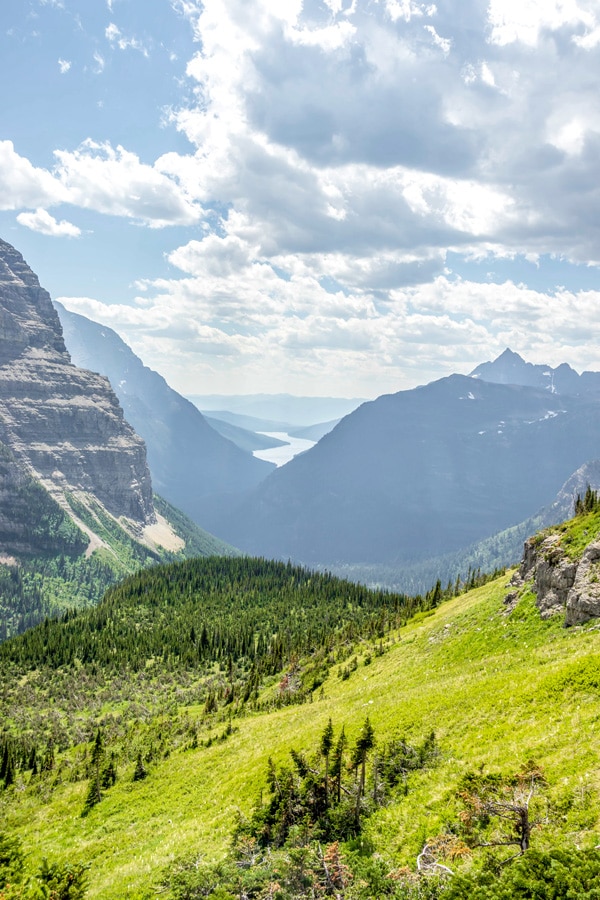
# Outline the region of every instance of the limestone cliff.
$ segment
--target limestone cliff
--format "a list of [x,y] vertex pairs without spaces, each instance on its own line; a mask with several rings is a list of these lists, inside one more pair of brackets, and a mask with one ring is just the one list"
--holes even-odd
[[49,296],[20,254],[11,246],[0,239],[0,442],[14,461],[3,473],[3,516],[7,518],[7,499],[21,489],[23,476],[32,477],[43,485],[54,499],[69,510],[68,496],[92,497],[133,532],[141,533],[143,528],[156,520],[152,499],[152,488],[144,443],[125,420],[119,403],[107,379],[73,365],[64,343],[60,321]]

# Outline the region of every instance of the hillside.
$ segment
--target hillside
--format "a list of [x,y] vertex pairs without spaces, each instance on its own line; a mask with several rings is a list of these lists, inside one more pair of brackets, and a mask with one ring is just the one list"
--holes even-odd
[[[0,797],[5,832],[21,837],[31,872],[44,855],[61,863],[91,863],[89,897],[109,898],[177,897],[238,896],[199,887],[202,877],[225,880],[226,864],[218,878],[210,865],[226,853],[239,809],[252,829],[251,809],[261,793],[266,814],[268,759],[277,767],[289,761],[290,748],[299,752],[296,779],[305,763],[323,772],[323,760],[310,755],[320,744],[331,718],[336,742],[344,725],[348,742],[348,765],[369,717],[379,760],[396,759],[401,744],[404,762],[394,787],[383,767],[377,779],[386,796],[371,804],[374,788],[369,762],[360,839],[341,842],[342,862],[356,872],[343,897],[416,897],[415,864],[425,845],[434,848],[442,863],[463,874],[445,891],[431,880],[428,896],[478,897],[469,873],[485,881],[484,861],[502,860],[508,851],[477,849],[463,813],[468,798],[502,784],[505,798],[519,792],[517,772],[539,785],[530,811],[544,821],[531,835],[531,866],[542,851],[560,848],[583,870],[598,858],[576,854],[600,843],[600,749],[597,742],[600,646],[596,624],[564,629],[564,614],[542,619],[526,583],[509,605],[507,576],[441,603],[434,591],[422,602],[423,611],[397,631],[391,619],[407,607],[373,595],[323,576],[315,577],[287,565],[260,562],[215,560],[156,570],[124,583],[100,608],[57,625],[46,626],[0,648],[4,732],[30,744],[14,757],[31,759],[31,740],[35,734],[55,734],[52,767],[33,776],[25,763]],[[253,609],[262,621],[268,596],[285,598],[286,623],[296,623],[297,630],[264,624],[271,643],[289,632],[288,661],[275,676],[255,664],[268,657],[259,642],[243,643],[242,632],[251,633]],[[339,597],[338,632],[322,653],[326,625],[313,633],[314,656],[292,638],[317,627],[320,597]],[[81,817],[93,780],[94,743],[100,727],[104,757],[116,769],[116,783],[102,789],[103,798]],[[233,869],[254,881],[258,898],[262,853],[257,852]],[[137,656],[103,655],[112,645],[127,647],[127,627],[142,638]],[[563,538],[593,528],[581,515],[562,530]],[[158,652],[151,640],[156,627],[172,631]],[[352,633],[343,633],[351,610],[362,611]],[[273,846],[280,878],[292,877]],[[495,881],[511,878],[512,865],[496,870]],[[405,763],[414,751],[424,764]],[[133,779],[141,758],[145,776]],[[357,792],[349,772],[349,796]],[[526,897],[516,890],[501,897]],[[311,846],[303,854],[312,866]],[[194,646],[199,664],[188,657]],[[480,838],[498,823],[486,824]]]
[[157,522],[145,528],[143,542],[134,538],[98,504],[82,504],[74,497],[69,498],[74,514],[93,534],[96,546],[91,550],[88,536],[75,525],[70,517],[34,479],[28,479],[21,488],[22,518],[11,517],[11,532],[22,527],[28,540],[27,551],[4,557],[0,566],[0,642],[33,626],[48,616],[55,616],[68,609],[93,606],[101,599],[107,588],[141,568],[172,560],[217,555],[236,555],[238,551],[201,529],[182,512],[157,495],[153,496]]
[[600,491],[600,460],[594,459],[578,468],[561,487],[553,501],[519,523],[476,542],[458,551],[439,554],[412,562],[405,562],[401,564],[334,564],[328,567],[336,575],[373,586],[385,585],[390,589],[414,594],[425,590],[439,579],[445,584],[454,582],[457,578],[468,579],[470,572],[488,572],[498,568],[514,566],[521,557],[524,542],[537,531],[563,522],[573,515],[577,495],[584,496],[588,487],[596,491]]
[[600,399],[598,395],[568,396],[528,387],[492,383],[455,374],[422,387],[377,398],[348,415],[314,447],[270,475],[249,497],[211,522],[211,530],[247,552],[298,560],[311,565],[386,565],[396,567],[455,552],[524,521],[552,501],[567,478],[586,461],[596,458],[600,439]]

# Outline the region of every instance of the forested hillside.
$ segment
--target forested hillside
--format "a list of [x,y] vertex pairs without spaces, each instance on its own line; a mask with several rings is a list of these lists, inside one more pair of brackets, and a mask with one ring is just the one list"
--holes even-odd
[[40,549],[36,554],[28,553],[6,558],[0,566],[0,642],[35,625],[46,617],[59,615],[67,609],[83,608],[97,604],[108,587],[142,568],[175,559],[218,554],[236,554],[236,550],[201,529],[181,512],[155,494],[154,501],[155,509],[170,525],[179,542],[178,550],[167,550],[158,543],[153,546],[136,541],[98,504],[91,509],[70,496],[70,502],[80,521],[88,525],[103,543],[92,552],[88,552],[88,538],[38,482],[31,480],[23,486],[23,520],[26,524],[26,536]]
[[[443,591],[439,585],[419,599],[373,591],[290,565],[261,560],[212,558],[162,566],[139,573],[111,589],[101,606],[42,625],[0,647],[0,845],[16,885],[9,897],[33,898],[33,889],[68,881],[89,898],[248,898],[452,898],[531,898],[524,888],[535,878],[540,900],[562,896],[556,884],[569,885],[573,897],[590,897],[598,874],[600,755],[594,736],[598,718],[600,648],[595,624],[566,630],[561,616],[542,621],[526,584],[508,606],[506,575],[472,590]],[[578,535],[585,519],[580,516],[570,527]]]

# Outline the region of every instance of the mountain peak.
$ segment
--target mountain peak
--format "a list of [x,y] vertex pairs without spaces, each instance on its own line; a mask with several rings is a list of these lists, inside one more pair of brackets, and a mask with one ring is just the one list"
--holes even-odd
[[495,363],[502,361],[506,362],[507,361],[518,362],[524,364],[526,364],[524,359],[517,353],[513,351],[507,347],[497,358],[494,362]]
[[541,389],[556,394],[578,394],[590,392],[597,392],[600,388],[600,374],[591,373],[584,381],[566,362],[555,368],[547,365],[528,363],[517,353],[507,347],[495,360],[481,364],[470,373],[470,377],[493,383],[517,385]]

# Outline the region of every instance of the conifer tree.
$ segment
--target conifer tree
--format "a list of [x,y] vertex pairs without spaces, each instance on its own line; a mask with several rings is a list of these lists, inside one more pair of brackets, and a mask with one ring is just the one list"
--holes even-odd
[[366,762],[368,754],[375,744],[374,730],[367,715],[355,746],[352,758],[352,767],[357,770],[360,766],[360,774],[359,778],[355,811],[356,825],[359,826],[360,820],[360,811],[361,801],[364,794],[366,775]]
[[98,729],[92,752],[91,760],[92,772],[87,795],[82,813],[82,816],[87,815],[92,808],[102,800],[102,791],[101,766],[104,756],[104,749],[101,732]]
[[147,776],[147,770],[144,765],[142,758],[141,751],[137,755],[135,770],[133,776],[133,781],[139,781],[145,779]]
[[320,751],[325,760],[325,807],[328,808],[329,804],[329,758],[333,745],[333,736],[334,732],[331,718],[330,718],[321,738],[320,747]]
[[343,726],[334,750],[332,768],[331,772],[332,776],[335,780],[336,786],[336,800],[338,804],[341,800],[341,791],[342,777],[344,765],[344,755],[347,744],[347,740]]

